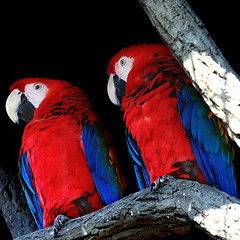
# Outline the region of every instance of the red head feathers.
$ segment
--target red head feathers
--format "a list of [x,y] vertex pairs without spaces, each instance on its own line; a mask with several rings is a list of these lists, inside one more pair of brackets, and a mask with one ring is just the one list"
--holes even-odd
[[[103,205],[107,205],[121,198],[123,189],[125,185],[123,180],[118,170],[116,158],[107,133],[93,111],[86,95],[78,88],[73,86],[68,82],[50,79],[29,78],[20,80],[15,83],[11,86],[11,93],[8,98],[6,104],[7,111],[11,119],[17,123],[19,117],[29,122],[26,126],[23,134],[19,160],[20,178],[30,209],[39,228],[49,226],[53,224],[56,217],[60,214],[60,221],[62,221],[62,214],[69,218],[75,218],[87,213],[100,209]],[[60,224],[56,221],[55,227]]]
[[[28,121],[30,120],[28,116],[26,117],[22,116],[25,114],[28,115],[30,114],[34,119],[41,118],[46,118],[54,115],[55,114],[60,114],[60,112],[69,113],[75,109],[77,109],[78,114],[83,113],[87,110],[91,109],[89,101],[87,96],[78,88],[73,86],[69,83],[65,81],[51,79],[41,78],[26,78],[18,81],[11,85],[10,89],[12,93],[11,93],[6,104],[6,107],[10,117],[14,122],[18,122],[18,115]],[[27,112],[31,110],[31,113]],[[25,113],[20,112],[24,111]]]

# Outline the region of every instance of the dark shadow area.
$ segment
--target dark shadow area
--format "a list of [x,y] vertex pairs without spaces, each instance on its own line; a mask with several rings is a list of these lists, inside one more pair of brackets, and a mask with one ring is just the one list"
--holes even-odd
[[[109,61],[114,54],[124,47],[142,43],[163,43],[137,0],[108,1],[81,1],[80,5],[66,2],[53,4],[53,3],[6,3],[2,10],[1,21],[2,25],[1,30],[2,49],[1,54],[2,61],[0,77],[1,81],[0,108],[1,114],[1,129],[3,141],[1,148],[2,157],[0,162],[0,166],[9,169],[17,179],[18,167],[18,158],[24,124],[15,125],[8,117],[5,111],[5,102],[8,95],[10,85],[18,79],[29,77],[44,77],[65,80],[82,89],[87,93],[96,112],[104,124],[111,133],[119,160],[120,168],[128,184],[127,194],[136,191],[135,177],[129,159],[125,141],[124,126],[120,109],[111,103],[107,95],[107,83],[108,77],[106,71]],[[227,5],[214,0],[209,6],[209,1],[199,2],[190,0],[189,2],[197,14],[201,18],[214,40],[236,72],[240,72],[239,67],[239,55],[240,51],[237,34],[235,34],[238,20],[236,18],[239,14],[232,14],[238,9],[237,2],[228,1]],[[11,234],[7,228],[4,218],[0,218],[0,234],[8,237],[4,239],[11,239]],[[23,204],[22,208],[27,207]],[[0,199],[2,193],[0,190]]]

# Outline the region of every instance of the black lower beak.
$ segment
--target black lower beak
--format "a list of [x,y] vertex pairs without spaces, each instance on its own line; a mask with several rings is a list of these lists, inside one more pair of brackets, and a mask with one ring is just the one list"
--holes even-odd
[[114,85],[116,89],[116,94],[119,101],[121,103],[123,96],[125,96],[125,90],[126,82],[124,80],[120,79],[120,78],[116,73],[115,75],[114,73],[113,78]]
[[35,108],[31,102],[29,102],[25,94],[23,92],[21,95],[21,100],[20,104],[18,108],[18,117],[27,122],[30,122],[33,118],[34,112],[36,108]]

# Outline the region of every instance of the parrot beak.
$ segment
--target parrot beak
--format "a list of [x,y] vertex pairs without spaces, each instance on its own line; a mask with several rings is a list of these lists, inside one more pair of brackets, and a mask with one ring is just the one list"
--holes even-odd
[[33,118],[33,116],[35,108],[32,103],[29,102],[25,94],[21,92],[17,89],[14,89],[8,97],[5,105],[7,113],[11,120],[15,123],[19,123],[19,118],[27,122],[30,122]]
[[120,106],[121,106],[121,102],[123,97],[125,94],[125,89],[126,81],[122,80],[117,74],[111,74],[109,78],[107,87],[108,95],[113,104]]

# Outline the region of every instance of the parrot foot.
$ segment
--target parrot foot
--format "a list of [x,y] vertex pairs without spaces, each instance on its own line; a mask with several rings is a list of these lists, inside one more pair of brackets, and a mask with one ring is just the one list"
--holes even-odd
[[173,181],[175,178],[174,176],[170,175],[162,175],[164,176],[159,176],[157,180],[156,181],[152,183],[151,188],[151,192],[153,193],[157,190],[161,188],[165,182],[169,181]]
[[57,237],[58,233],[61,228],[66,222],[70,220],[71,219],[63,215],[59,215],[55,218],[53,228],[54,233],[54,237]]

